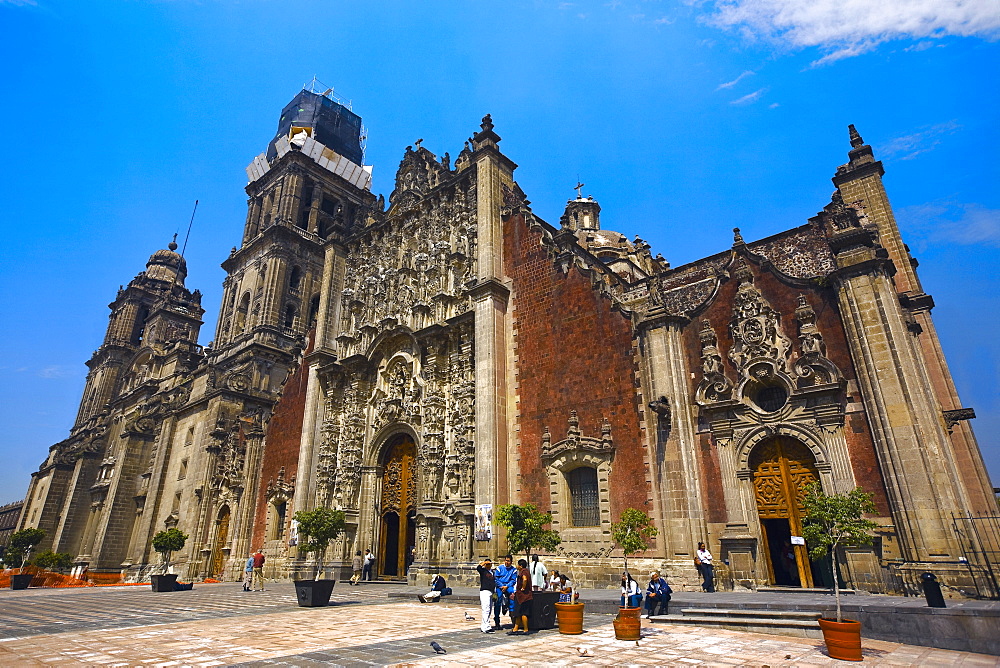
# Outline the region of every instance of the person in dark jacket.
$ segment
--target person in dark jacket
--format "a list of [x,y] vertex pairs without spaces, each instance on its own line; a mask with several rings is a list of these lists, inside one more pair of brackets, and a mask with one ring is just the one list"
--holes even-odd
[[646,596],[645,600],[646,616],[648,620],[654,613],[654,609],[658,607],[657,615],[664,615],[668,614],[669,602],[671,598],[672,590],[665,579],[661,577],[659,571],[655,571],[650,574],[650,579],[646,589]]
[[479,575],[480,581],[479,594],[481,606],[481,632],[486,633],[493,633],[494,630],[490,623],[490,620],[493,607],[493,599],[496,595],[496,578],[492,566],[492,561],[488,558],[479,563],[476,569]]
[[451,595],[452,591],[447,585],[444,577],[440,574],[436,574],[431,582],[431,591],[423,595],[417,595],[421,603],[438,602],[441,596]]

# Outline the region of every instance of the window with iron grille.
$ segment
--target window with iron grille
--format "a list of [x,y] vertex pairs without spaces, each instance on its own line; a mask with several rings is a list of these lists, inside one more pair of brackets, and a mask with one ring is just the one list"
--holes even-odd
[[581,467],[568,472],[567,477],[572,502],[573,520],[574,527],[600,526],[598,486],[597,472],[595,468]]

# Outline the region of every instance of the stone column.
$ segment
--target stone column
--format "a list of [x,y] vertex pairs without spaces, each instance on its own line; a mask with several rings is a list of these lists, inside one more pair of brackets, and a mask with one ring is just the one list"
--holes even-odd
[[858,374],[858,385],[872,430],[882,473],[905,556],[909,561],[955,560],[961,553],[951,525],[951,513],[963,510],[962,496],[955,482],[957,473],[937,405],[922,364],[923,360],[908,329],[891,279],[892,263],[880,258],[864,230],[851,227],[832,240],[840,269],[834,274],[840,309],[853,361]]
[[264,447],[264,432],[260,423],[255,422],[246,433],[246,448],[244,461],[245,485],[241,494],[238,507],[233,517],[231,549],[230,555],[239,562],[257,546],[251,546],[251,540],[260,484],[260,470]]
[[[476,504],[498,504],[508,502],[508,448],[511,443],[508,433],[507,403],[508,325],[506,317],[510,290],[504,283],[503,264],[503,188],[513,186],[512,175],[516,165],[500,152],[498,145],[500,138],[493,130],[492,119],[488,115],[482,120],[481,131],[474,134],[472,161],[476,167],[477,211],[477,266],[479,282],[471,292],[474,303],[475,321],[474,339],[475,355],[475,474],[474,495]],[[490,544],[490,551],[499,550],[499,540],[497,536]]]
[[706,533],[702,502],[701,476],[697,455],[696,405],[690,389],[690,372],[682,336],[687,319],[668,315],[661,309],[655,309],[640,325],[646,376],[649,384],[648,398],[655,404],[663,397],[668,403],[670,432],[666,443],[659,442],[658,413],[646,407],[648,429],[653,447],[652,459],[657,473],[658,486],[654,492],[659,502],[666,557],[670,559],[693,557],[693,549]]

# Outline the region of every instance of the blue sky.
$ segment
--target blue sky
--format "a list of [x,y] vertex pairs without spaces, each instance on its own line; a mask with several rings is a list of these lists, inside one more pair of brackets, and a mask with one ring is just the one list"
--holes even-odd
[[492,113],[504,152],[521,166],[515,174],[537,214],[555,223],[578,178],[601,204],[603,226],[646,239],[675,266],[730,247],[735,225],[748,241],[802,224],[829,201],[835,168],[846,160],[848,123],[854,123],[886,167],[885,185],[927,291],[936,298],[935,321],[965,406],[976,408],[974,426],[995,483],[1000,486],[1000,192],[1000,134],[997,129],[1000,16],[990,0],[812,0],[541,2],[372,2],[0,0],[0,54],[4,67],[0,120],[7,131],[1,176],[4,261],[0,267],[0,409],[5,429],[0,445],[0,503],[19,499],[50,445],[68,436],[85,377],[84,363],[101,342],[115,290],[143,269],[148,256],[185,227],[195,198],[201,201],[188,249],[189,287],[203,290],[207,312],[201,343],[211,340],[224,274],[218,265],[239,242],[245,215],[245,167],[272,137],[280,109],[314,75],[351,101],[368,128],[367,162],[375,166],[373,191],[388,194],[403,149],[419,138],[435,153],[456,156],[485,113]]

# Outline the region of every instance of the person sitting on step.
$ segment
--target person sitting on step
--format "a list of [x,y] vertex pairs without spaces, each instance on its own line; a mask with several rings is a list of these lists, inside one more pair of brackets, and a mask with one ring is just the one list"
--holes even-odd
[[660,576],[659,571],[652,571],[646,591],[645,605],[646,611],[646,618],[649,619],[654,614],[654,610],[658,605],[659,611],[655,614],[664,615],[668,614],[669,602],[671,598],[672,590],[666,580]]
[[438,602],[441,596],[452,595],[452,589],[447,587],[445,579],[441,574],[436,574],[431,582],[431,591],[423,595],[418,595],[418,600],[423,603],[434,602]]

